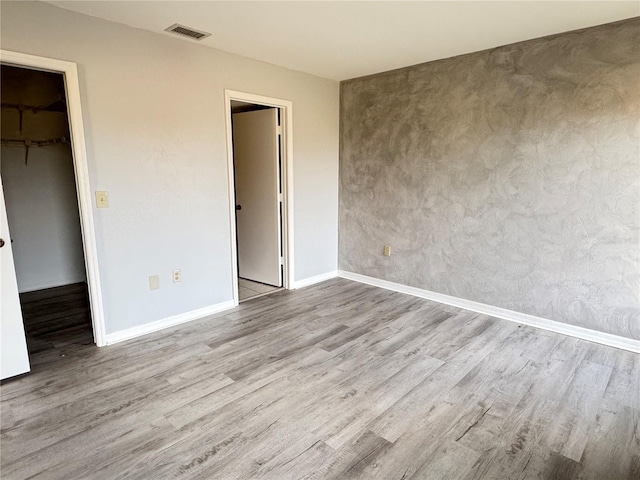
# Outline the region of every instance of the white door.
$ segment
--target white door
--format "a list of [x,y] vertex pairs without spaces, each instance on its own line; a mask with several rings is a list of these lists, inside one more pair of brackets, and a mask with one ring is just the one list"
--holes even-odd
[[236,196],[236,215],[239,277],[275,286],[282,286],[282,272],[280,259],[281,243],[279,160],[279,142],[277,130],[277,108],[233,114],[233,142]]
[[1,218],[0,225],[0,263],[0,380],[28,372],[30,368],[23,320],[19,298],[13,257],[3,190],[0,178],[0,214]]

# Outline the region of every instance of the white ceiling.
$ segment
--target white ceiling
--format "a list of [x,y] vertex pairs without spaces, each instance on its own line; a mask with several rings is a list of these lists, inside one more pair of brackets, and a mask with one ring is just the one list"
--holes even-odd
[[357,1],[351,2],[329,1],[320,2],[308,1],[285,2],[265,1],[157,1],[49,1],[63,8],[162,34],[176,36],[163,30],[175,23],[210,32],[211,36],[197,43],[277,65],[336,80],[342,80],[476,51],[556,33],[597,25],[640,15],[640,1],[496,1],[444,1],[436,2],[414,1]]

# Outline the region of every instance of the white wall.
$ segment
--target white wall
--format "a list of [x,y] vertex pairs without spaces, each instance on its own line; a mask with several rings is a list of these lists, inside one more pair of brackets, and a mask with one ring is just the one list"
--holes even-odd
[[[72,158],[70,145],[61,144],[38,148],[30,148],[28,160],[25,164],[25,148],[20,146],[2,146],[0,161],[9,226],[13,243],[13,254],[19,291],[24,292],[85,281],[85,269]],[[30,105],[47,105],[64,93],[63,76],[23,69],[2,68],[2,101],[6,103],[20,103]],[[19,128],[19,114],[17,110],[2,109],[2,138],[42,140],[69,136],[68,121],[65,113],[24,111],[22,133]]]
[[[337,269],[338,83],[199,46],[192,43],[81,15],[38,2],[2,2],[1,39],[3,49],[72,61],[78,64],[92,190],[109,190],[110,208],[95,210],[96,229],[107,334],[232,299],[230,229],[226,153],[224,88],[292,100],[294,107],[295,268],[297,281]],[[160,274],[161,289],[152,292],[148,288],[148,275]],[[170,275],[173,268],[182,269],[182,283],[172,285]]]

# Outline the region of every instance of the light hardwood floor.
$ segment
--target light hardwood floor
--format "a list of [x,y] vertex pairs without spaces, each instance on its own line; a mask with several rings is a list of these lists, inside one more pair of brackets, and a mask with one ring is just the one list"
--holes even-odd
[[75,346],[40,352],[32,374],[1,385],[1,475],[3,479],[154,479],[177,478],[229,479],[244,478],[295,479],[640,479],[640,356],[341,279],[296,291],[281,291],[246,302],[230,312],[107,348]]

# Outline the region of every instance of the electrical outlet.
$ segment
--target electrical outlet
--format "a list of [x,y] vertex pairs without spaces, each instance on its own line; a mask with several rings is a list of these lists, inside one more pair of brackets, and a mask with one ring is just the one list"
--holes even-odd
[[108,192],[106,191],[97,191],[95,192],[96,200],[96,207],[99,208],[108,208],[109,204],[108,203]]
[[391,247],[387,245],[383,247],[385,248],[384,249],[383,252],[384,256],[391,256]]
[[173,269],[173,283],[180,283],[181,281],[181,272],[179,269],[175,269],[174,271]]
[[149,276],[149,289],[152,290],[156,290],[160,288],[160,284],[159,277],[158,275],[151,275],[153,276]]

